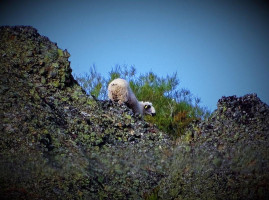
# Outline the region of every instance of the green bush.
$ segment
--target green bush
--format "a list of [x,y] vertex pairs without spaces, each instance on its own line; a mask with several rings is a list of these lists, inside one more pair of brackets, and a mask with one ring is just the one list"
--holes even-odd
[[101,76],[101,74],[96,71],[96,68],[94,64],[92,67],[91,66],[88,73],[86,73],[78,75],[74,75],[74,77],[85,91],[86,91],[86,93],[93,96],[97,98],[104,99],[106,98],[106,82],[105,78]]
[[99,99],[107,99],[107,87],[110,82],[116,78],[121,78],[126,79],[129,83],[138,100],[143,101],[148,101],[152,102],[156,110],[157,115],[155,117],[145,116],[145,120],[155,124],[162,130],[168,133],[175,138],[184,135],[185,128],[194,120],[208,117],[210,113],[207,109],[200,106],[200,99],[194,97],[188,89],[179,89],[179,80],[176,73],[163,77],[159,77],[155,74],[153,72],[137,75],[136,70],[134,66],[129,67],[116,65],[109,73],[109,77],[107,78],[102,77],[96,70],[94,66],[90,68],[89,72],[75,77],[87,93],[93,95]]

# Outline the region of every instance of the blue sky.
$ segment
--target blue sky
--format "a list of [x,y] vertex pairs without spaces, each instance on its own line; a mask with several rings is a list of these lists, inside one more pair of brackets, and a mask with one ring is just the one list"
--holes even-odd
[[40,34],[49,37],[51,41],[56,42],[60,48],[68,50],[71,55],[70,60],[73,73],[78,74],[87,72],[90,66],[95,64],[98,72],[105,76],[115,64],[126,65],[134,65],[139,73],[153,72],[160,76],[165,76],[177,72],[180,80],[180,87],[189,89],[195,96],[200,97],[202,101],[201,105],[206,106],[211,110],[216,109],[217,100],[223,96],[235,95],[240,96],[249,93],[257,93],[261,100],[269,104],[269,5],[262,1],[202,1],[165,0],[161,1],[155,0],[105,0],[74,1],[68,0],[62,1],[58,0],[50,1],[30,0],[26,1],[0,0],[0,25],[30,25],[38,29]]

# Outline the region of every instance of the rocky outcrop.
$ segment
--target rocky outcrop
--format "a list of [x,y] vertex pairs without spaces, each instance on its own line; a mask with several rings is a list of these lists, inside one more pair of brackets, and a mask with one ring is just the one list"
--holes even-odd
[[73,78],[68,58],[69,53],[60,49],[47,38],[38,34],[37,30],[31,27],[17,26],[15,27],[0,27],[0,164],[0,199],[177,199],[265,199],[267,195],[269,179],[268,164],[269,107],[261,102],[256,95],[247,95],[243,97],[224,97],[219,100],[218,108],[208,121],[195,122],[187,131],[185,139],[175,142],[155,127],[132,113],[128,107],[107,101],[101,101],[95,100],[88,96]]
[[89,199],[107,198],[111,199],[130,198],[139,199],[156,185],[164,175],[163,168],[168,167],[162,152],[171,149],[170,140],[154,126],[133,115],[131,111],[124,105],[120,106],[109,101],[97,101],[87,96],[71,75],[71,69],[68,61],[69,53],[58,48],[56,44],[49,41],[46,37],[40,36],[33,27],[0,27],[0,46],[1,64],[0,75],[1,87],[0,108],[1,112],[0,169],[0,194],[8,199],[13,198],[42,199],[71,199],[82,198]]
[[261,199],[268,199],[269,195],[269,175],[268,171],[269,157],[269,107],[260,100],[255,93],[241,97],[232,96],[230,97],[224,97],[218,101],[218,108],[212,115],[211,120],[193,123],[186,133],[191,139],[188,145],[179,145],[175,150],[175,156],[172,162],[168,178],[163,179],[158,194],[164,199]]

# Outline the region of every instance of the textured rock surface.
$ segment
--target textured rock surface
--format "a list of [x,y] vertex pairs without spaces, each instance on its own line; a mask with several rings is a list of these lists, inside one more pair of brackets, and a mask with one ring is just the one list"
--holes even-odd
[[97,101],[87,96],[71,75],[71,69],[68,59],[69,53],[58,48],[56,44],[49,41],[46,37],[40,36],[33,27],[0,27],[0,166],[0,199],[187,199],[266,199],[269,188],[269,152],[268,148],[269,114],[269,107],[260,101],[256,95],[247,95],[241,98],[233,97],[224,97],[218,101],[218,109],[213,113],[212,118],[207,121],[193,123],[187,132],[187,137],[177,142],[172,141],[154,126],[144,121],[138,116],[134,116],[126,106],[120,106],[107,101]]
[[167,137],[153,126],[134,116],[126,106],[115,105],[108,101],[96,101],[85,95],[81,88],[72,77],[71,70],[68,60],[69,55],[67,51],[63,51],[45,37],[40,36],[35,29],[28,27],[0,27],[0,38],[1,72],[0,76],[1,86],[1,108],[0,173],[1,195],[8,199],[24,197],[31,199],[54,199],[59,197],[63,199],[82,198],[130,198],[139,199],[156,185],[163,176],[164,168],[168,167],[162,151],[168,151],[171,147],[170,142]]
[[159,195],[164,199],[264,199],[268,199],[269,195],[269,173],[268,169],[269,165],[269,107],[260,100],[255,93],[238,98],[236,96],[224,97],[218,101],[218,109],[213,113],[212,118],[205,122],[195,122],[189,129],[187,133],[192,140],[189,145],[179,145],[175,151],[175,157],[169,173],[169,177],[163,180],[160,188]]

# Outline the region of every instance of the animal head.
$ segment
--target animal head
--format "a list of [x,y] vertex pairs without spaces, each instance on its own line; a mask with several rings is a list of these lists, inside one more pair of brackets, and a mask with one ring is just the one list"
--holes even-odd
[[151,102],[142,102],[143,106],[143,113],[148,115],[155,116],[156,114],[155,108],[153,107]]

